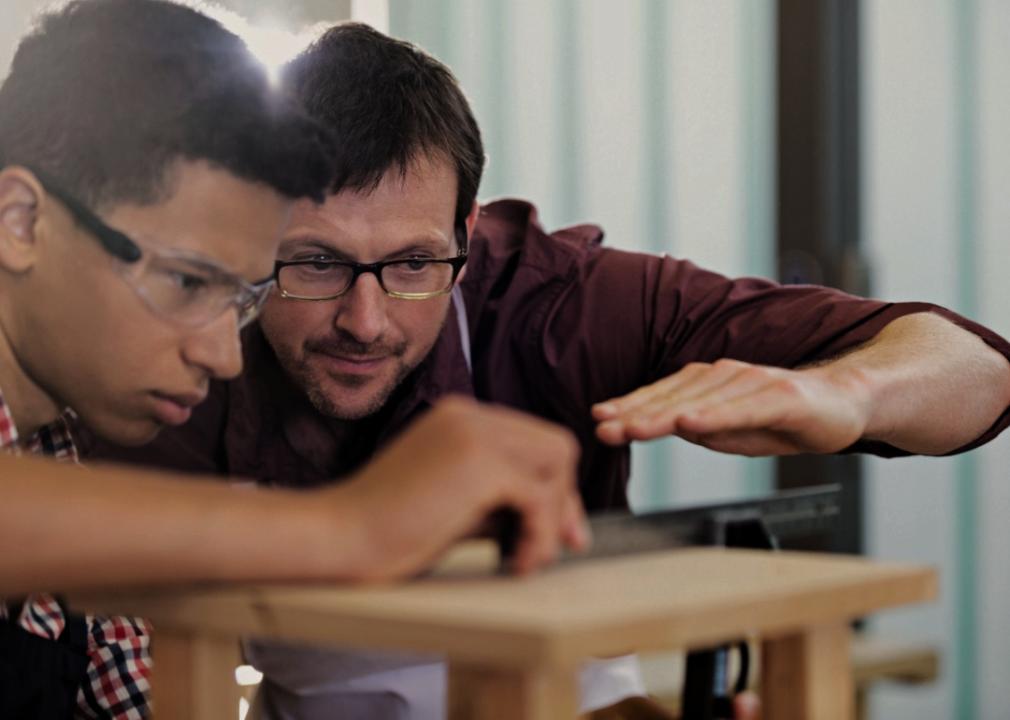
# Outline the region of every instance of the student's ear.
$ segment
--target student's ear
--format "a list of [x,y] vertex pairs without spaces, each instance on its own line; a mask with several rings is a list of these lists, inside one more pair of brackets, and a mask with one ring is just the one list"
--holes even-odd
[[[465,220],[465,224],[468,246],[473,234],[480,212],[480,204],[475,200]],[[455,280],[458,285],[461,282],[466,273],[467,266],[465,265]]]
[[14,273],[24,273],[35,264],[37,254],[36,231],[37,210],[43,190],[37,180],[30,172],[18,167],[6,167],[0,170],[0,267]]

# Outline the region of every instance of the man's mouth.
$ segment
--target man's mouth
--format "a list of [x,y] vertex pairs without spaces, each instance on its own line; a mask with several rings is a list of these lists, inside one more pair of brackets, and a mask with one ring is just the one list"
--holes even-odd
[[343,354],[327,352],[317,352],[316,354],[330,372],[337,374],[372,374],[385,363],[390,360],[392,356],[388,354],[378,355],[363,355]]

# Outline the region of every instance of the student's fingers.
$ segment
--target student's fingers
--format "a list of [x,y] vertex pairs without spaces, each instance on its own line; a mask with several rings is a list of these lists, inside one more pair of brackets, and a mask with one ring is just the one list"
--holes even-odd
[[515,412],[483,406],[465,400],[453,399],[440,404],[396,440],[359,474],[358,482],[348,484],[346,491],[355,495],[374,576],[391,577],[420,570],[457,539],[471,533],[490,512],[500,507],[513,507],[520,511],[522,531],[518,566],[525,571],[538,567],[557,554],[557,547],[568,532],[564,523],[575,512],[566,506],[576,489],[577,446],[570,432]]
[[[523,573],[532,571],[556,559],[562,542],[578,550],[587,544],[586,520],[577,491],[578,444],[571,433],[553,424],[503,408],[470,406],[460,405],[468,424],[466,431],[467,447],[464,452],[473,453],[475,461],[468,465],[478,470],[465,480],[466,493],[479,492],[479,506],[488,511],[503,507],[513,508],[519,514],[519,535],[512,563],[513,570]],[[458,408],[450,401],[446,411],[453,412]],[[472,441],[474,436],[481,439],[475,446]]]
[[524,467],[531,473],[544,477],[563,477],[570,486],[574,486],[576,469],[580,450],[579,445],[571,431],[548,421],[501,406],[479,405],[470,401],[454,398],[447,401],[454,410],[456,404],[466,413],[462,419],[470,425],[470,429],[479,428],[480,442],[488,449],[494,448],[501,454],[502,460]]
[[588,522],[582,501],[576,491],[572,491],[567,494],[565,505],[562,532],[562,539],[566,546],[573,550],[580,552],[587,550],[591,544],[592,540]]
[[761,707],[760,700],[756,693],[750,691],[746,691],[737,695],[734,699],[734,720],[761,720]]
[[562,524],[564,519],[564,498],[547,485],[539,484],[529,484],[521,491],[516,493],[509,504],[521,515],[520,532],[514,556],[511,561],[510,570],[518,574],[526,574],[556,560],[560,549]]

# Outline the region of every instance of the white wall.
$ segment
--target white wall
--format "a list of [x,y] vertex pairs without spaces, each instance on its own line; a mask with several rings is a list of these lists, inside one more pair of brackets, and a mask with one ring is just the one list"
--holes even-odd
[[9,65],[18,41],[28,27],[33,15],[42,4],[37,0],[4,0],[0,13],[0,77],[6,76]]

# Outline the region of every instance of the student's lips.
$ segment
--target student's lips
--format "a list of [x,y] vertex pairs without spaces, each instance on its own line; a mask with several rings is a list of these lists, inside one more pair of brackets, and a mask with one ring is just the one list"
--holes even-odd
[[191,416],[193,407],[202,402],[206,395],[202,393],[192,393],[175,395],[155,391],[151,393],[154,400],[154,412],[160,422],[167,425],[181,425],[188,421]]

